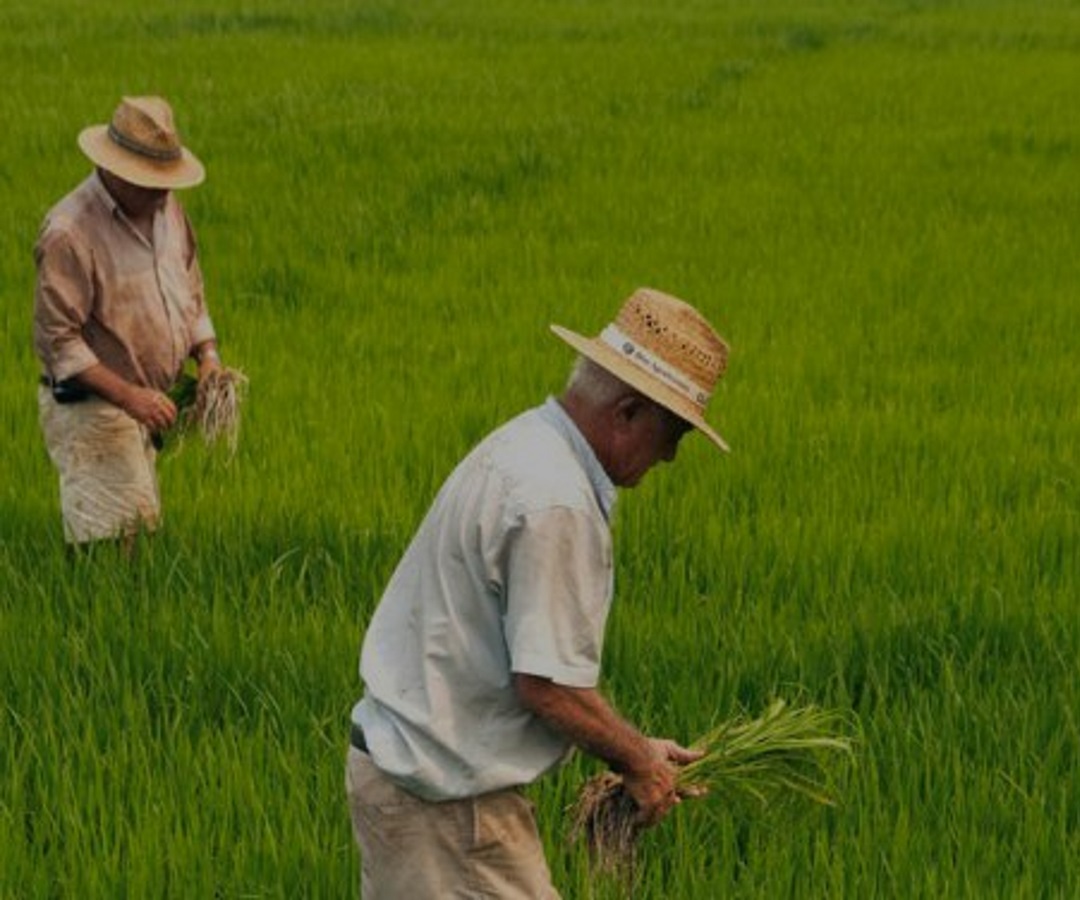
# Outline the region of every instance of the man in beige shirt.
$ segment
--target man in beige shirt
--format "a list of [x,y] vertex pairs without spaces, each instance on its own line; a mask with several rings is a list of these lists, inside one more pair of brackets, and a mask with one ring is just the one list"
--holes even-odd
[[189,356],[197,361],[200,380],[221,366],[213,326],[207,312],[193,229],[173,190],[197,185],[205,178],[202,163],[181,144],[169,103],[158,97],[123,98],[109,124],[88,127],[79,134],[78,144],[96,170],[47,213],[34,252],[37,269],[34,315],[34,346],[42,366],[39,409],[47,450],[58,470],[65,537],[72,545],[117,538],[129,546],[139,530],[154,530],[161,515],[155,463],[158,438],[176,420],[177,408],[168,395]]

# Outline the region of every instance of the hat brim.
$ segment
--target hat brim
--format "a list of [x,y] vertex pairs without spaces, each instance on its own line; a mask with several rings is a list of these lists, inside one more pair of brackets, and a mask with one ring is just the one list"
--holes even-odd
[[201,162],[186,148],[182,148],[180,158],[172,161],[156,161],[124,149],[109,138],[107,125],[95,125],[84,128],[78,137],[78,144],[83,153],[96,165],[132,184],[150,189],[179,189],[193,187],[203,182],[205,178],[205,170]]
[[692,402],[687,398],[653,378],[626,360],[615,350],[605,343],[594,338],[589,338],[553,323],[550,327],[553,333],[581,354],[650,399],[656,402],[686,421],[712,441],[721,451],[730,452],[730,448],[726,442],[703,418]]

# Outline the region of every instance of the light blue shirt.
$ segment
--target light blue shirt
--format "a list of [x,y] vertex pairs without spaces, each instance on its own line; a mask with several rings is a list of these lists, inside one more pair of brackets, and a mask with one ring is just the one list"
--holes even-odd
[[366,692],[351,714],[362,728],[374,763],[403,787],[428,800],[459,798],[530,782],[564,759],[572,745],[521,704],[512,685],[512,673],[534,674],[568,686],[591,688],[598,683],[604,631],[612,597],[612,546],[608,523],[617,492],[584,437],[556,400],[552,399],[506,423],[474,448],[448,478],[395,571],[366,632],[359,665]]

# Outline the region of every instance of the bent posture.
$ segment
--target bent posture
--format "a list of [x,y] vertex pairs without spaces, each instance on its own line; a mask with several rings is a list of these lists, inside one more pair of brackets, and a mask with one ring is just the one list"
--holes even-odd
[[615,322],[594,339],[553,327],[580,355],[563,395],[519,416],[486,437],[451,473],[401,560],[366,631],[359,667],[366,691],[352,711],[352,738],[347,760],[347,791],[362,863],[362,896],[368,900],[388,900],[457,897],[556,898],[532,809],[519,789],[557,766],[574,746],[601,759],[620,772],[644,822],[657,823],[679,800],[675,790],[676,767],[697,757],[672,740],[648,737],[617,713],[597,689],[606,620],[612,599],[613,556],[609,526],[618,487],[634,487],[656,463],[674,460],[681,437],[694,426],[725,450],[724,441],[703,420],[707,400],[727,364],[727,346],[698,312],[675,297],[644,288],[627,299]]
[[94,172],[47,213],[34,251],[37,273],[34,315],[34,345],[42,367],[38,410],[48,452],[59,473],[61,506],[66,541],[77,545],[117,538],[129,544],[139,529],[154,530],[161,515],[156,469],[156,447],[160,434],[174,423],[178,410],[168,394],[188,358],[196,359],[200,380],[220,367],[214,329],[208,315],[193,229],[173,190],[197,185],[205,179],[202,163],[181,144],[169,103],[158,97],[123,98],[108,125],[89,126],[79,134],[78,145],[95,166]]

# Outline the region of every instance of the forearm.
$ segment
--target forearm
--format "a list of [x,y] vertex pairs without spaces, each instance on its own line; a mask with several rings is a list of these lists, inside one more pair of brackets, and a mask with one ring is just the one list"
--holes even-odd
[[679,800],[675,777],[675,768],[701,756],[699,752],[687,750],[672,741],[648,738],[616,713],[609,703],[595,689],[575,688],[559,685],[547,679],[517,673],[514,677],[515,690],[526,707],[585,751],[604,760],[623,776],[623,784],[637,806],[642,823],[651,824],[660,820]]
[[116,406],[127,411],[132,404],[132,399],[137,386],[130,383],[100,362],[80,372],[72,379],[85,388]]
[[78,373],[75,379],[78,383],[119,408],[154,432],[162,432],[173,424],[177,413],[175,405],[167,395],[153,389],[130,383],[100,362]]
[[584,751],[605,761],[614,769],[621,772],[639,771],[648,767],[655,754],[647,737],[619,715],[603,696],[596,689],[568,687],[537,676],[515,674],[515,689],[525,706]]

